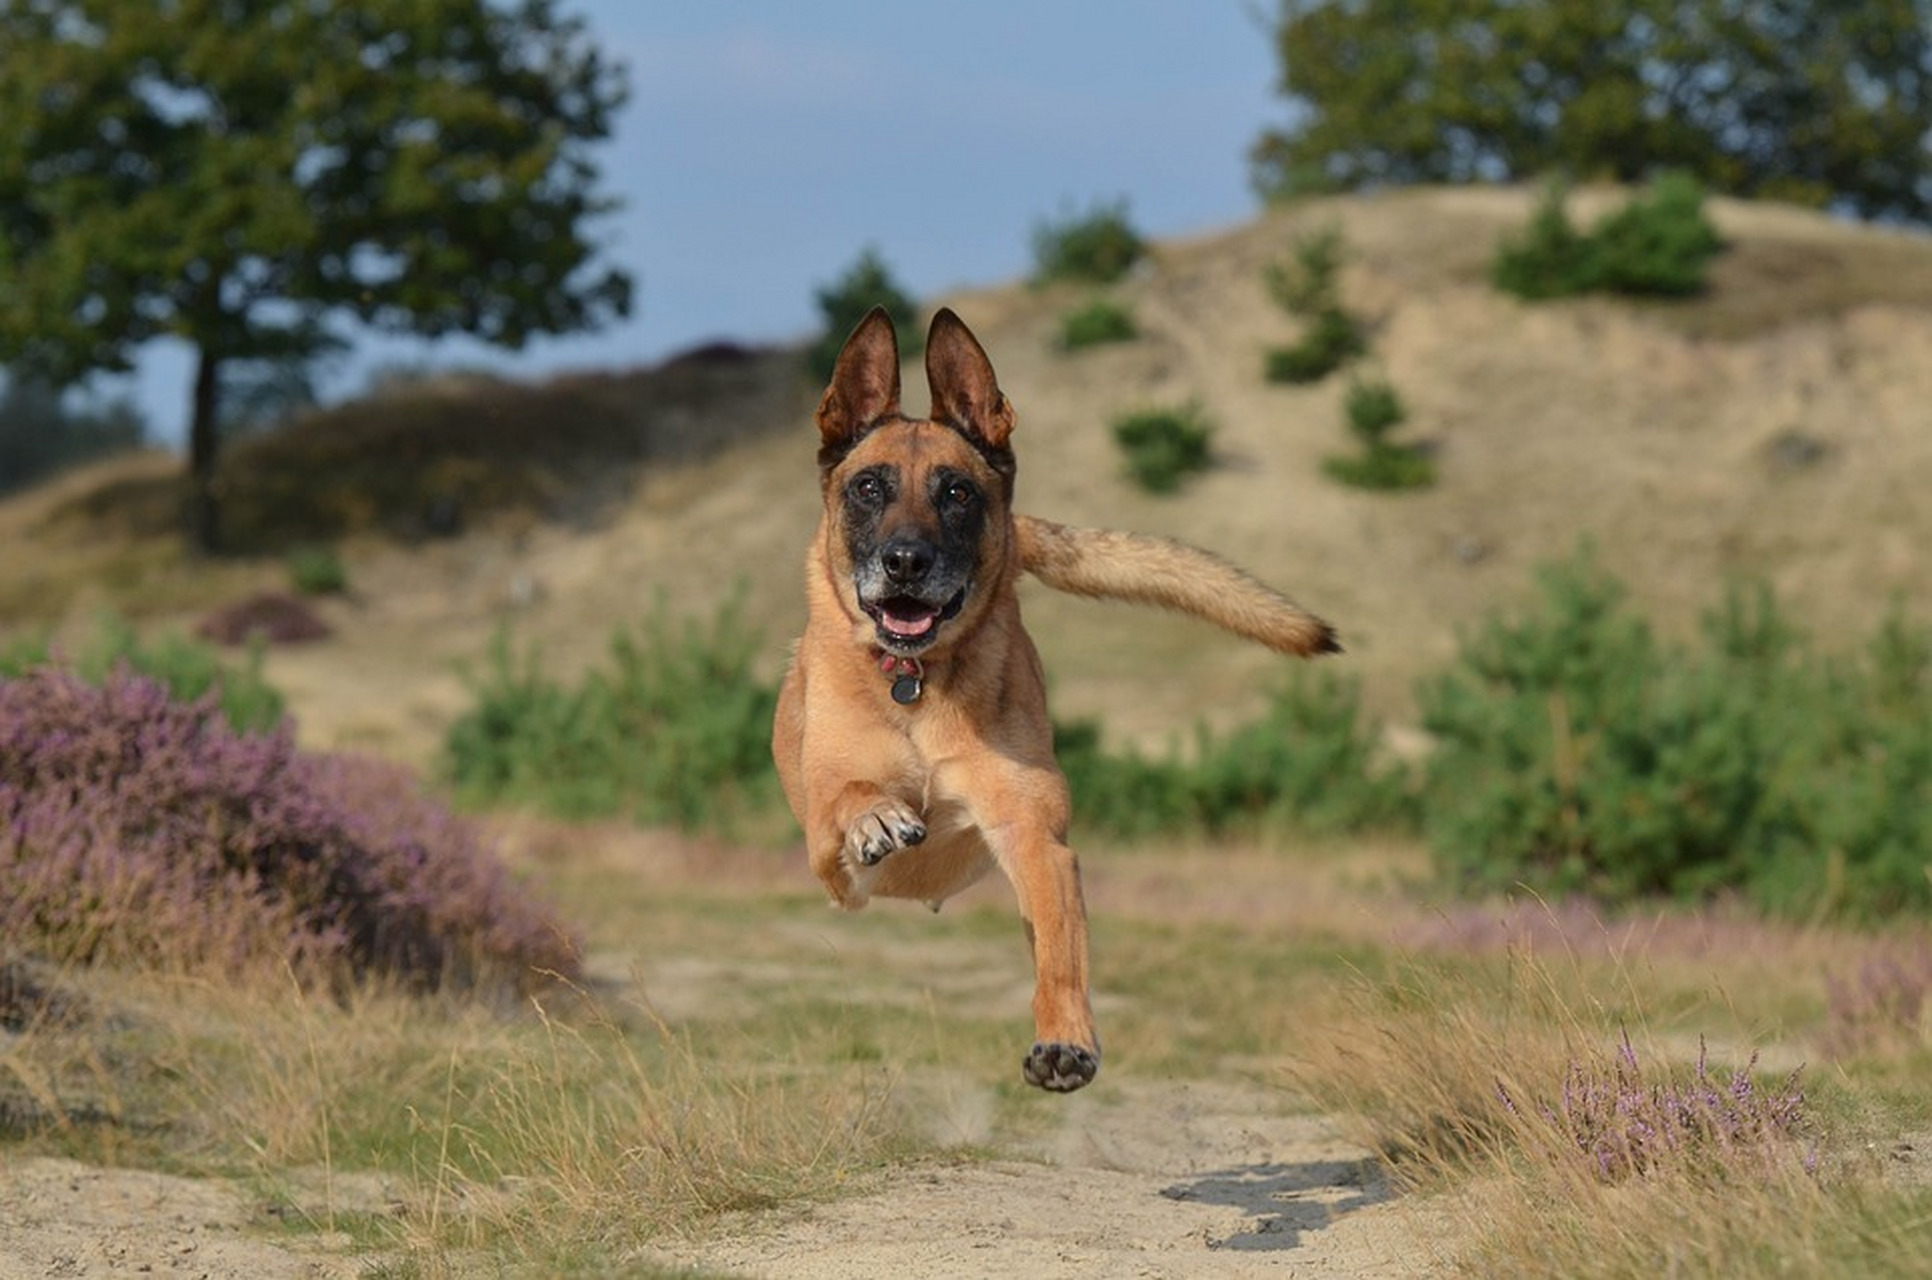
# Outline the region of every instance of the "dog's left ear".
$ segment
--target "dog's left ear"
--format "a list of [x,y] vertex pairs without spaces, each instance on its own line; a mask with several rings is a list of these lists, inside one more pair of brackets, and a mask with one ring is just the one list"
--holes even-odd
[[822,439],[821,463],[832,462],[845,453],[876,423],[899,412],[900,382],[899,352],[891,319],[883,307],[875,306],[860,322],[841,349],[834,372],[815,415]]
[[933,401],[930,417],[956,427],[992,450],[1005,451],[1017,417],[998,385],[990,360],[972,333],[953,311],[944,307],[933,317],[926,348],[926,370]]

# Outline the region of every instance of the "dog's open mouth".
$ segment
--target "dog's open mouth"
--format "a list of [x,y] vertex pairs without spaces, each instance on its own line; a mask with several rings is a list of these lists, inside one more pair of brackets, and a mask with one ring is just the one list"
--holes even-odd
[[881,645],[899,652],[909,652],[924,648],[935,639],[942,624],[958,614],[965,601],[968,590],[964,588],[941,606],[910,596],[891,596],[869,603],[861,602],[865,612],[874,620]]

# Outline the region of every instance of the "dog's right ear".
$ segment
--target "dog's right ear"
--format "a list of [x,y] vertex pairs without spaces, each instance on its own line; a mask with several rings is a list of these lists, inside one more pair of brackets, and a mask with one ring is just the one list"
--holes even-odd
[[840,352],[832,378],[815,414],[821,437],[821,466],[832,466],[879,420],[899,414],[900,390],[900,357],[893,324],[884,307],[875,306],[853,331]]

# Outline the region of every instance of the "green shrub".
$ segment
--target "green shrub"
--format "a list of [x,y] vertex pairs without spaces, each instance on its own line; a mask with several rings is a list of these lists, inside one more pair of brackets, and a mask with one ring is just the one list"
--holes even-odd
[[1703,211],[1703,191],[1697,180],[1683,173],[1660,176],[1646,196],[1635,199],[1599,223],[1594,234],[1598,288],[1625,295],[1686,296],[1703,291],[1708,261],[1723,245]]
[[1114,420],[1113,434],[1125,454],[1129,473],[1148,492],[1169,493],[1178,489],[1185,476],[1208,468],[1213,427],[1199,405],[1192,404],[1178,408],[1152,408],[1131,413]]
[[1097,298],[1062,317],[1059,344],[1062,350],[1073,351],[1092,346],[1133,340],[1140,335],[1132,312],[1122,304],[1103,298]]
[[1320,312],[1311,319],[1301,339],[1293,345],[1271,349],[1265,354],[1264,375],[1269,382],[1302,385],[1320,381],[1349,361],[1365,352],[1367,344],[1360,325],[1343,310],[1336,308]]
[[1559,183],[1549,183],[1522,237],[1505,237],[1492,264],[1492,281],[1498,289],[1526,300],[1543,300],[1580,294],[1597,286],[1596,244],[1575,228],[1566,210],[1567,192]]
[[1407,408],[1396,389],[1384,378],[1371,379],[1357,378],[1351,382],[1344,403],[1345,414],[1351,431],[1365,447],[1372,449],[1386,444],[1387,433],[1407,420]]
[[1515,622],[1493,618],[1464,644],[1454,666],[1420,688],[1425,724],[1437,741],[1428,766],[1424,821],[1444,873],[1469,888],[1503,888],[1523,883],[1550,897],[1580,894],[1611,901],[1737,893],[1785,914],[1873,917],[1932,907],[1932,692],[1921,677],[1897,678],[1923,648],[1899,623],[1882,632],[1860,663],[1824,662],[1780,614],[1768,589],[1735,590],[1706,619],[1701,644],[1686,648],[1661,643],[1586,549],[1570,562],[1543,569],[1541,607]]
[[1361,713],[1359,682],[1325,671],[1297,671],[1293,679],[1270,695],[1258,718],[1223,735],[1198,729],[1191,760],[1176,752],[1155,760],[1136,752],[1110,753],[1101,747],[1099,727],[1091,722],[1055,725],[1056,750],[1073,794],[1076,822],[1105,836],[1128,839],[1185,833],[1215,835],[1260,829],[1335,832],[1407,828],[1415,822],[1414,800],[1403,771],[1384,767],[1376,757],[1375,734]]
[[514,656],[506,636],[498,634],[486,671],[470,680],[475,705],[452,725],[445,740],[446,771],[462,797],[472,803],[529,805],[570,819],[621,815],[642,823],[669,823],[688,829],[734,831],[740,819],[774,809],[778,794],[769,743],[777,690],[752,673],[758,641],[732,603],[707,626],[691,620],[675,625],[660,611],[645,620],[639,634],[620,629],[613,634],[608,666],[590,672],[573,688],[542,674],[535,655]]
[[285,561],[293,589],[301,595],[311,596],[345,593],[348,587],[347,571],[336,551],[325,545],[309,545],[291,549]]
[[1200,821],[1187,767],[1172,759],[1152,760],[1135,751],[1109,752],[1102,745],[1100,724],[1093,720],[1053,723],[1056,756],[1072,792],[1074,820],[1083,827],[1113,838],[1133,839],[1198,830]]
[[1271,349],[1265,354],[1265,379],[1273,383],[1304,384],[1319,381],[1367,349],[1362,325],[1342,306],[1338,274],[1348,252],[1337,227],[1329,226],[1296,238],[1292,264],[1272,263],[1264,273],[1269,294],[1288,313],[1304,323],[1302,338],[1291,346]]
[[1311,318],[1342,309],[1339,282],[1340,270],[1347,257],[1347,246],[1338,226],[1331,224],[1297,237],[1291,248],[1292,264],[1271,263],[1263,273],[1271,297],[1291,316]]
[[1379,759],[1378,735],[1362,711],[1360,681],[1324,667],[1297,668],[1287,683],[1271,696],[1261,716],[1218,739],[1203,739],[1198,767],[1200,804],[1207,829],[1217,832],[1248,823],[1324,832],[1408,828],[1416,817],[1414,798],[1403,770],[1385,767]]
[[1344,405],[1350,431],[1363,445],[1363,453],[1357,456],[1334,455],[1324,459],[1323,468],[1334,479],[1355,488],[1388,491],[1425,487],[1435,481],[1433,460],[1415,448],[1391,443],[1387,434],[1407,419],[1407,410],[1397,390],[1385,379],[1357,379],[1351,383]]
[[829,380],[846,339],[874,306],[884,306],[895,324],[902,358],[912,359],[923,351],[924,336],[913,322],[918,312],[917,303],[900,285],[876,249],[868,245],[843,275],[814,293],[822,319],[821,335],[808,354],[808,366],[815,380]]
[[1703,212],[1703,191],[1694,178],[1676,173],[1658,178],[1648,192],[1601,219],[1587,236],[1576,229],[1565,211],[1566,192],[1557,184],[1549,186],[1522,238],[1505,237],[1491,268],[1496,287],[1528,300],[1543,300],[1596,291],[1636,296],[1684,296],[1702,291],[1708,260],[1722,248],[1720,239]]
[[244,666],[228,666],[211,646],[169,632],[144,643],[126,619],[104,614],[97,622],[94,637],[73,656],[56,651],[44,637],[22,638],[0,652],[0,680],[21,676],[44,665],[69,668],[85,682],[97,688],[122,669],[156,680],[176,702],[192,703],[215,690],[219,710],[231,726],[241,732],[265,732],[279,727],[285,716],[285,700],[262,676],[262,651],[259,644],[250,646]]
[[1381,492],[1395,492],[1429,487],[1435,483],[1437,476],[1433,460],[1415,447],[1382,444],[1359,455],[1331,455],[1322,460],[1323,471],[1339,483],[1358,489]]
[[1130,221],[1125,198],[1109,204],[1096,204],[1088,212],[1037,224],[1032,234],[1035,284],[1064,281],[1109,285],[1121,279],[1145,255],[1146,245]]

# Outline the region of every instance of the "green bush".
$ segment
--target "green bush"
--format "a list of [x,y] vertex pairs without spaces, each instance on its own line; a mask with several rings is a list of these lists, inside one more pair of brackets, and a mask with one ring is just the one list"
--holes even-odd
[[924,335],[913,322],[918,312],[917,303],[900,285],[876,249],[868,246],[843,275],[814,293],[822,320],[821,335],[808,354],[808,366],[815,380],[828,381],[847,338],[874,306],[884,306],[894,322],[902,358],[913,359],[923,351]]
[[1346,243],[1338,227],[1331,224],[1297,237],[1292,246],[1293,263],[1270,263],[1263,273],[1271,297],[1290,315],[1307,318],[1342,309],[1339,282],[1340,270],[1348,255]]
[[1359,682],[1328,671],[1297,670],[1293,679],[1272,693],[1258,718],[1223,735],[1198,729],[1191,759],[1174,750],[1165,759],[1151,759],[1137,752],[1109,753],[1101,745],[1099,727],[1089,721],[1055,725],[1056,750],[1073,794],[1076,823],[1105,836],[1127,839],[1186,833],[1220,835],[1238,831],[1291,830],[1323,833],[1412,827],[1416,818],[1413,796],[1403,771],[1385,767],[1377,757],[1375,733],[1361,713]]
[[1367,345],[1360,325],[1345,312],[1338,308],[1324,311],[1312,318],[1300,340],[1293,345],[1271,349],[1265,354],[1264,375],[1269,382],[1300,385],[1318,382],[1350,360],[1364,353]]
[[1407,419],[1407,408],[1396,389],[1385,379],[1377,378],[1371,379],[1357,378],[1351,382],[1344,403],[1344,407],[1350,430],[1366,448],[1372,449],[1386,445],[1388,433]]
[[1437,475],[1433,460],[1415,447],[1382,444],[1357,455],[1332,455],[1323,459],[1322,465],[1324,472],[1339,483],[1358,489],[1380,492],[1395,492],[1429,487],[1435,483]]
[[1102,744],[1101,724],[1092,720],[1053,723],[1056,756],[1071,790],[1075,823],[1108,837],[1134,839],[1197,830],[1200,822],[1186,766],[1172,759],[1152,760],[1135,751],[1109,752]]
[[1032,236],[1035,284],[1064,281],[1109,285],[1121,279],[1145,255],[1146,245],[1129,220],[1125,198],[1109,204],[1096,204],[1087,213],[1037,223]]
[[1366,350],[1367,343],[1362,325],[1341,305],[1339,271],[1348,253],[1339,229],[1331,226],[1298,237],[1292,248],[1292,264],[1272,263],[1264,273],[1269,293],[1283,310],[1304,322],[1302,338],[1294,345],[1268,350],[1263,371],[1268,382],[1302,384],[1317,382]]
[[1199,405],[1192,404],[1178,408],[1152,408],[1131,413],[1114,420],[1112,433],[1125,454],[1129,475],[1148,492],[1167,493],[1176,491],[1186,476],[1208,468],[1213,427]]
[[1324,470],[1333,478],[1354,488],[1387,491],[1424,487],[1435,482],[1435,469],[1431,459],[1415,448],[1391,443],[1387,434],[1407,419],[1407,410],[1398,392],[1386,379],[1356,379],[1351,383],[1344,405],[1350,431],[1361,443],[1364,451],[1358,456],[1337,455],[1323,459]]
[[1379,761],[1378,734],[1362,711],[1360,681],[1324,667],[1297,668],[1286,685],[1272,695],[1261,716],[1220,738],[1203,740],[1198,767],[1203,823],[1213,833],[1246,823],[1324,832],[1407,828],[1415,821],[1414,798],[1404,773]]
[[1704,288],[1707,263],[1723,245],[1703,211],[1703,191],[1696,179],[1682,173],[1659,177],[1646,197],[1635,199],[1599,223],[1594,234],[1600,288],[1625,295],[1682,296],[1696,294]]
[[707,626],[691,620],[675,625],[660,611],[647,618],[638,634],[619,628],[612,637],[609,663],[570,687],[543,674],[535,655],[515,656],[506,636],[498,634],[486,671],[470,680],[475,705],[452,725],[445,740],[446,772],[461,796],[470,803],[527,805],[568,818],[623,816],[642,823],[671,823],[686,829],[737,830],[741,818],[774,809],[779,795],[769,745],[777,689],[753,675],[757,641],[733,603]]
[[1861,662],[1826,663],[1781,615],[1768,589],[1735,590],[1706,619],[1701,644],[1682,648],[1661,642],[1586,548],[1569,562],[1542,570],[1540,608],[1513,622],[1494,618],[1465,642],[1453,668],[1423,684],[1424,725],[1436,738],[1425,793],[1425,824],[1444,873],[1467,888],[1525,886],[1552,897],[1580,894],[1611,901],[1738,894],[1791,915],[1887,916],[1932,905],[1932,683],[1916,660],[1927,648],[1901,621],[1881,632]]
[[1492,265],[1492,279],[1498,288],[1528,300],[1543,300],[1597,291],[1636,296],[1686,296],[1703,290],[1708,261],[1723,245],[1703,211],[1703,191],[1694,178],[1677,173],[1660,177],[1648,192],[1601,219],[1588,235],[1578,232],[1565,211],[1566,194],[1559,184],[1548,187],[1523,237],[1504,240]]
[[94,637],[74,655],[56,651],[44,637],[27,637],[0,649],[0,680],[21,676],[40,666],[68,667],[87,684],[98,687],[122,669],[153,679],[176,701],[191,704],[214,690],[219,711],[232,727],[241,732],[266,732],[278,728],[285,716],[285,701],[262,675],[262,646],[250,646],[245,664],[238,668],[225,663],[213,647],[171,632],[144,642],[125,619],[105,614],[97,621]]
[[1062,350],[1073,351],[1092,346],[1135,340],[1140,334],[1132,312],[1122,304],[1103,298],[1097,298],[1062,317],[1059,344]]
[[336,550],[324,545],[309,545],[290,550],[286,562],[292,588],[301,595],[309,596],[345,593],[348,587],[347,571]]
[[1592,240],[1579,231],[1571,221],[1566,208],[1567,192],[1559,183],[1548,184],[1522,237],[1505,237],[1492,264],[1492,281],[1498,289],[1526,300],[1544,300],[1585,293],[1597,286],[1596,246]]

